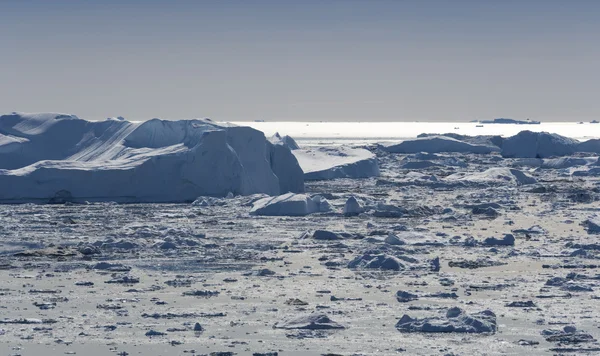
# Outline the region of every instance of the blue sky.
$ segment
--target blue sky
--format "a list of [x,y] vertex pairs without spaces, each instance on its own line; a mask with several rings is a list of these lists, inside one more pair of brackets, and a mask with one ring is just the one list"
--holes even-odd
[[156,117],[170,119],[210,117],[216,120],[336,120],[389,121],[393,120],[454,121],[508,117],[566,121],[600,119],[600,73],[598,66],[600,55],[600,1],[514,0],[403,0],[203,1],[124,1],[5,0],[0,3],[0,111],[53,111],[73,113],[83,118],[96,119],[120,115],[136,121]]

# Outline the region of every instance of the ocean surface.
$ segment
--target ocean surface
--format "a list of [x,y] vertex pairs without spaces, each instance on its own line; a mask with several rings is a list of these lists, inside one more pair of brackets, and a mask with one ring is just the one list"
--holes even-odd
[[600,124],[568,122],[551,122],[547,123],[519,125],[515,124],[483,124],[466,122],[332,122],[234,122],[236,125],[249,126],[264,132],[267,137],[271,136],[278,132],[282,135],[288,135],[305,144],[363,144],[379,142],[390,142],[413,138],[422,133],[453,133],[465,135],[491,135],[512,136],[523,130],[551,132],[583,141],[593,138],[600,138]]

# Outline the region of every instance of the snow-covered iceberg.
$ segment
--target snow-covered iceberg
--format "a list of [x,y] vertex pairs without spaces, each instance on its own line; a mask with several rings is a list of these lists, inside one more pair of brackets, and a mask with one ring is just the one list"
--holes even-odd
[[192,201],[199,196],[224,196],[230,193],[241,195],[260,193],[275,195],[289,191],[300,192],[304,190],[302,172],[293,155],[282,152],[286,147],[269,143],[263,133],[251,128],[217,123],[207,120],[162,121],[158,119],[137,123],[116,119],[94,122],[83,120],[73,115],[48,113],[40,114],[11,113],[0,117],[0,202],[47,201],[54,199],[80,201],[165,202]]
[[454,138],[443,136],[427,136],[403,141],[397,144],[382,146],[385,151],[392,153],[417,153],[421,152],[430,153],[451,152],[462,153],[487,154],[499,150],[496,146],[490,146],[465,142]]
[[322,147],[292,150],[292,152],[297,159],[304,172],[304,178],[307,180],[323,180],[341,178],[363,178],[376,177],[380,174],[378,162],[376,156],[371,152],[365,149],[341,146],[337,147]]

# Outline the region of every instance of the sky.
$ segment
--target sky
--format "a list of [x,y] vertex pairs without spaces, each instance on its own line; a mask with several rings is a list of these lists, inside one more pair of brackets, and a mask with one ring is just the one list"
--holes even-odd
[[600,1],[592,0],[273,0],[208,1],[108,0],[1,0],[0,5],[0,112],[64,112],[95,121],[120,115],[131,120],[200,118],[206,117],[220,121],[464,121],[502,117],[548,121],[584,121],[600,118]]

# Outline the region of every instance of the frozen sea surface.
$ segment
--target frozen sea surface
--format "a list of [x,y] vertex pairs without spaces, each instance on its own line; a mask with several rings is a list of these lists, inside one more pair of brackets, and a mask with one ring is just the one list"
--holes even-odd
[[[367,147],[377,158],[381,176],[362,179],[337,179],[306,182],[306,195],[330,207],[306,216],[264,216],[251,213],[265,195],[199,198],[194,204],[129,204],[103,203],[50,205],[40,204],[0,205],[0,355],[209,355],[326,355],[596,355],[600,349],[600,292],[600,177],[593,174],[575,176],[576,169],[594,173],[597,155],[554,160],[504,158],[498,153],[392,154],[375,145]],[[600,126],[589,124],[500,125],[397,123],[250,123],[270,136],[276,131],[298,138],[300,144],[397,141],[425,132],[511,135],[521,130],[549,131],[580,139],[599,137]],[[466,328],[480,323],[482,312],[491,317],[493,312],[493,329]],[[360,207],[356,214],[343,214],[350,198]]]

